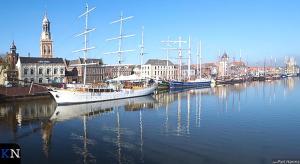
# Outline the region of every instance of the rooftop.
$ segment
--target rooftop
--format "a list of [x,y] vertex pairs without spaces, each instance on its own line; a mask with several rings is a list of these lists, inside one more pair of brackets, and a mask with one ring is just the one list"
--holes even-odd
[[155,59],[150,59],[144,64],[147,65],[157,65],[162,66],[160,65],[166,66],[167,65],[167,61],[169,66],[173,66],[174,65],[171,61],[167,60]]
[[25,63],[55,63],[64,64],[64,62],[63,58],[50,58],[34,57],[20,57],[19,60],[20,58],[20,62],[24,64]]

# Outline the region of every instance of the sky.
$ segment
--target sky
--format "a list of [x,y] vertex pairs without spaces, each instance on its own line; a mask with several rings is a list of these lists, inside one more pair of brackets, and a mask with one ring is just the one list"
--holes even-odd
[[[124,34],[136,34],[135,37],[124,39],[123,49],[133,49],[137,51],[123,54],[124,63],[140,64],[139,55],[139,47],[141,40],[142,25],[144,28],[144,34],[145,52],[144,61],[151,58],[166,59],[165,45],[160,42],[169,38],[176,41],[180,35],[185,41],[191,36],[192,54],[192,62],[196,63],[196,48],[200,41],[202,42],[202,52],[203,62],[216,61],[221,53],[227,52],[230,57],[239,60],[241,51],[242,58],[249,63],[256,64],[264,60],[270,61],[276,58],[278,62],[286,56],[300,57],[300,0],[294,0],[180,0],[25,0],[0,0],[0,54],[8,51],[13,39],[21,56],[39,56],[39,43],[44,13],[46,12],[51,23],[51,31],[54,47],[54,56],[70,59],[75,59],[84,55],[80,53],[72,53],[72,51],[83,48],[83,37],[73,37],[77,34],[83,32],[84,26],[84,19],[77,17],[85,11],[85,5],[87,1],[90,7],[97,7],[89,16],[89,27],[97,29],[89,35],[89,45],[97,47],[88,54],[88,58],[102,58],[106,64],[117,64],[117,55],[104,55],[105,52],[116,51],[118,47],[118,41],[105,41],[109,38],[116,37],[119,31],[119,24],[109,24],[119,18],[122,11],[125,16],[135,16],[124,24]],[[170,51],[170,60],[177,64],[177,51]],[[187,48],[188,44],[182,46]]]

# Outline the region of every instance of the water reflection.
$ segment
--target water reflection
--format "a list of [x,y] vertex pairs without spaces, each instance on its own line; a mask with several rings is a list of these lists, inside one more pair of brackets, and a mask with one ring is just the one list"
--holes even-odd
[[143,128],[142,130],[142,109],[147,108],[153,108],[153,104],[157,101],[151,96],[143,96],[145,97],[140,97],[127,99],[123,99],[111,101],[107,101],[99,103],[93,103],[83,104],[64,106],[58,106],[50,119],[52,122],[63,121],[79,117],[83,117],[83,130],[84,136],[75,135],[77,139],[83,139],[83,149],[79,148],[78,146],[74,147],[74,153],[83,155],[83,163],[96,163],[96,158],[88,150],[88,145],[94,146],[95,141],[87,138],[87,119],[90,117],[100,116],[106,114],[116,111],[116,142],[117,150],[116,154],[117,154],[118,163],[122,163],[122,135],[121,137],[122,132],[119,109],[120,107],[124,107],[125,111],[135,111],[140,110],[140,138],[141,146],[140,150],[142,155],[143,138],[142,137]]
[[[185,90],[142,97],[96,103],[64,106],[56,106],[54,102],[49,100],[26,102],[0,105],[0,122],[1,142],[21,142],[25,145],[27,140],[34,143],[42,149],[44,154],[40,162],[49,161],[54,164],[63,151],[58,149],[56,144],[61,143],[71,148],[68,157],[72,162],[85,163],[165,163],[170,162],[179,163],[184,154],[188,163],[193,163],[191,159],[208,159],[209,163],[224,163],[231,154],[227,150],[233,147],[232,152],[242,155],[237,146],[243,144],[250,146],[255,145],[249,138],[260,138],[254,142],[265,141],[261,137],[266,139],[265,133],[271,134],[270,127],[279,122],[284,123],[276,113],[266,113],[255,114],[262,111],[269,112],[265,109],[274,109],[278,106],[291,106],[294,102],[288,101],[298,87],[299,81],[298,77],[285,80],[245,83],[237,85],[221,86],[213,88]],[[38,134],[40,140],[33,141],[29,138],[34,134]],[[270,123],[264,123],[269,119],[277,120]],[[169,161],[161,156],[171,156]],[[287,120],[294,121],[295,117]],[[29,153],[36,154],[36,150]],[[236,137],[235,134],[244,134]],[[245,135],[251,136],[245,139]],[[241,160],[237,163],[246,162]],[[288,125],[299,125],[296,123]],[[256,155],[254,150],[252,154]],[[214,160],[218,158],[222,160]]]

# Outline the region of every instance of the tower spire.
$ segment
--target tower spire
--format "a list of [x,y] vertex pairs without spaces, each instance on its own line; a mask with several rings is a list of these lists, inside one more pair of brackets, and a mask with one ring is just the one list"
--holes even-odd
[[40,53],[41,57],[46,58],[52,58],[53,56],[53,48],[51,36],[50,26],[50,22],[47,15],[47,10],[45,10],[45,11],[42,23],[42,31],[40,41]]

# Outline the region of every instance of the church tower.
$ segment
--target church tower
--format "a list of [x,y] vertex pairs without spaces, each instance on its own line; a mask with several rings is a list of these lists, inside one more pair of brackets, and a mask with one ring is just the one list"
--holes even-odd
[[50,22],[47,17],[47,14],[45,14],[43,19],[42,26],[42,31],[40,41],[40,53],[41,57],[46,58],[53,58],[53,47],[51,37],[50,26]]

